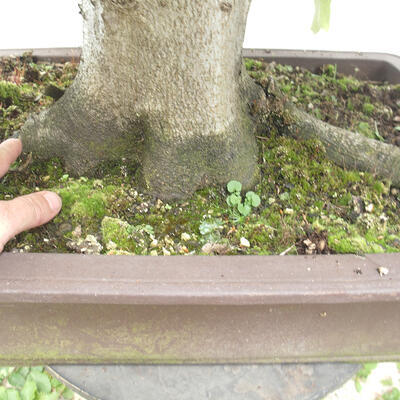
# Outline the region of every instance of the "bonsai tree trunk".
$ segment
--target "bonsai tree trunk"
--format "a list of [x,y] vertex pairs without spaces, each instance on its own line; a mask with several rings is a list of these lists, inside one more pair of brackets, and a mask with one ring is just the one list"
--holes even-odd
[[62,158],[71,172],[77,175],[91,174],[99,163],[124,159],[139,164],[142,186],[152,194],[166,200],[187,197],[198,188],[212,184],[224,184],[233,179],[241,181],[245,189],[251,187],[257,179],[257,149],[254,132],[257,124],[251,113],[258,112],[257,120],[271,121],[268,115],[279,111],[282,131],[299,138],[318,137],[326,145],[328,157],[346,167],[372,171],[400,186],[400,150],[322,123],[298,110],[268,87],[268,100],[263,89],[252,81],[242,67],[241,52],[250,0],[82,0],[81,11],[84,21],[84,35],[83,52],[79,72],[73,84],[59,101],[49,109],[29,119],[20,132],[26,150],[46,158],[56,156]]
[[77,174],[87,174],[103,161],[126,159],[140,163],[142,181],[148,192],[165,199],[184,198],[203,185],[222,184],[232,179],[240,180],[247,188],[254,184],[257,174],[257,148],[254,135],[254,122],[249,113],[249,104],[264,97],[262,88],[254,84],[242,69],[241,52],[250,0],[82,0],[81,11],[84,21],[84,38],[82,58],[77,77],[64,96],[49,109],[27,121],[21,132],[25,149],[43,157],[56,156],[65,160],[67,168]]

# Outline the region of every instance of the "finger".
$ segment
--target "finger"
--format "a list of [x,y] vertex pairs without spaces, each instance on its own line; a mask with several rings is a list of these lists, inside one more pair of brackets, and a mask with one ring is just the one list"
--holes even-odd
[[22,144],[21,140],[17,139],[8,139],[0,144],[0,178],[5,175],[9,168],[12,163],[17,159],[20,154],[22,150]]
[[46,223],[56,216],[60,211],[62,203],[61,199],[56,193],[45,191],[19,197],[10,201],[4,201],[0,202],[0,253],[5,244],[12,238],[23,231],[28,230]]

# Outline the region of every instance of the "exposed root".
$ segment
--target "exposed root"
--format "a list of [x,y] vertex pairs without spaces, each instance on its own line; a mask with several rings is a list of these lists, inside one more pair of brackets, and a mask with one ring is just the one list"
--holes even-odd
[[324,146],[326,150],[327,157],[336,164],[344,168],[357,170],[371,173],[381,178],[390,180],[393,186],[400,186],[400,149],[399,147],[364,137],[363,135],[330,125],[299,109],[284,96],[275,85],[273,81],[270,81],[266,90],[268,95],[268,112],[273,112],[280,116],[280,124],[279,129],[285,134],[300,139],[319,139]]
[[120,160],[124,158],[128,160],[137,160],[141,141],[138,136],[144,121],[135,120],[136,130],[133,123],[112,112],[107,112],[107,105],[93,101],[82,93],[76,82],[51,108],[30,117],[21,129],[19,133],[25,152],[32,152],[35,158],[46,159],[57,157],[63,160],[68,171],[73,175],[89,175],[94,172],[96,166],[102,162]]

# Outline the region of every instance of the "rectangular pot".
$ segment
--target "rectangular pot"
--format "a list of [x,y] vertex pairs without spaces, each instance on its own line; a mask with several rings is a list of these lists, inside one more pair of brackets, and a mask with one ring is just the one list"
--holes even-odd
[[[97,363],[239,363],[385,360],[400,360],[400,259],[399,254],[308,256],[238,256],[210,257],[196,256],[156,257],[94,256],[51,254],[1,254],[0,259],[0,364]],[[51,49],[33,53],[42,59],[67,60],[79,58],[79,49]],[[394,82],[400,78],[399,58],[393,56],[392,64],[385,56],[380,65],[389,73],[383,79]],[[360,56],[360,60],[351,61],[362,73],[371,74],[377,67],[362,69],[362,65],[373,65]],[[269,52],[262,50],[244,50],[244,56],[267,59]],[[331,54],[330,58],[319,58],[319,65],[333,63],[340,69],[346,65]],[[292,65],[303,65],[316,62],[313,51],[312,57],[294,58]]]

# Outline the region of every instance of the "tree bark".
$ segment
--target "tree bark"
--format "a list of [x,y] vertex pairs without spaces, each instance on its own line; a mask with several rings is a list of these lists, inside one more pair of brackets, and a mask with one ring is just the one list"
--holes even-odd
[[246,188],[253,185],[257,176],[257,148],[254,135],[255,123],[249,112],[249,106],[255,101],[263,101],[264,94],[261,88],[254,84],[242,69],[241,52],[250,0],[82,0],[81,11],[84,21],[84,37],[82,57],[77,77],[64,96],[49,109],[29,119],[22,129],[21,134],[25,149],[43,157],[57,156],[65,160],[67,167],[76,174],[88,174],[101,162],[123,158],[140,164],[141,180],[148,192],[165,199],[187,198],[193,191],[205,185],[225,183],[232,179],[240,180]]

